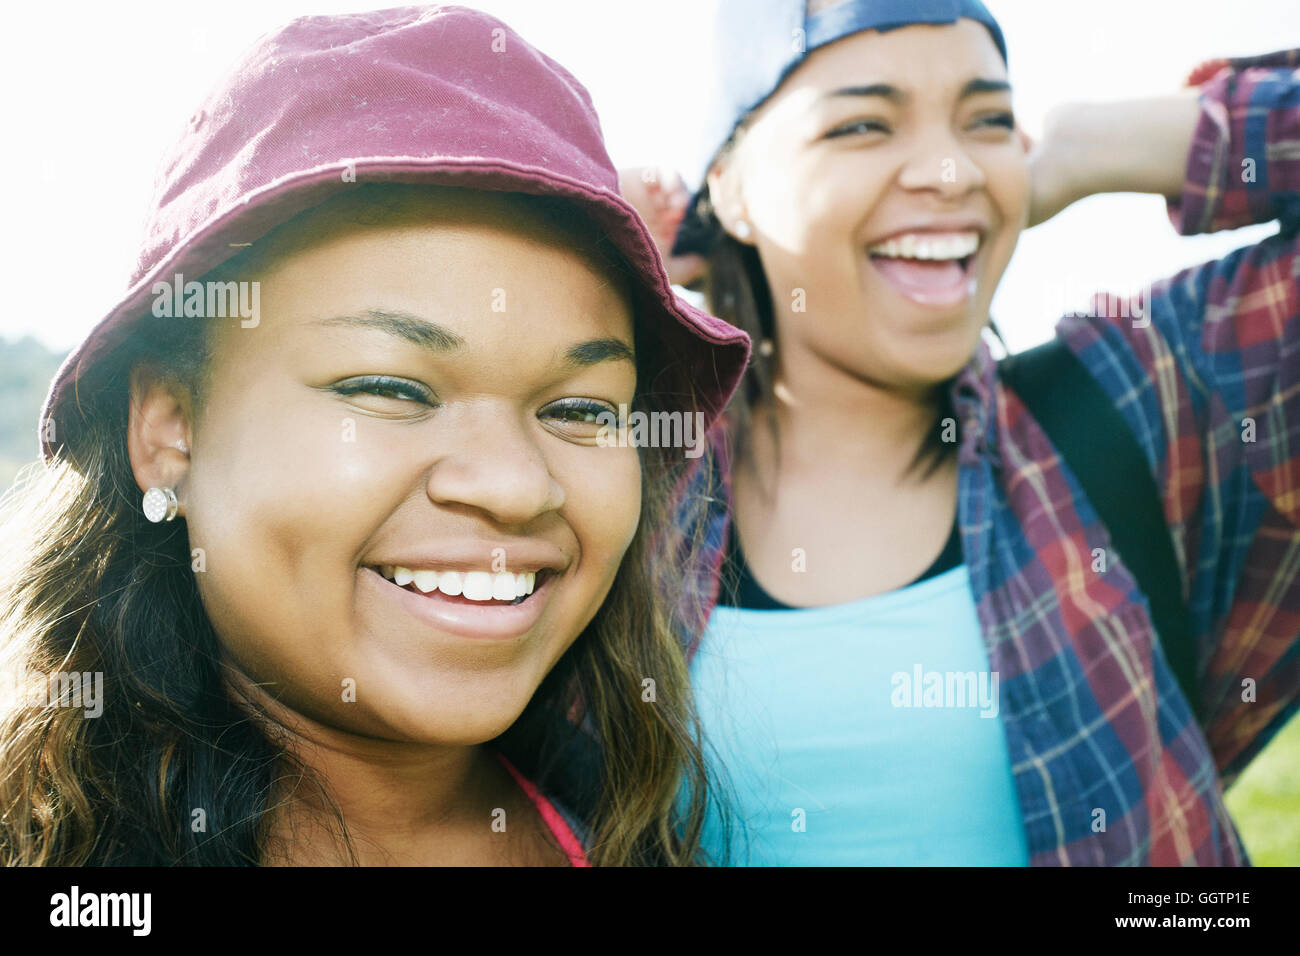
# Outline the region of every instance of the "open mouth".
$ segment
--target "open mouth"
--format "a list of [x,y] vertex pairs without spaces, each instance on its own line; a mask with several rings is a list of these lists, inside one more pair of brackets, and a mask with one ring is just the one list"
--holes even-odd
[[411,593],[453,604],[484,606],[512,606],[527,603],[556,573],[553,569],[545,568],[527,572],[456,571],[451,570],[411,569],[399,566],[383,565],[370,568],[397,586]]
[[975,285],[974,264],[983,242],[980,232],[969,230],[943,233],[920,232],[903,234],[871,246],[867,250],[870,261],[880,275],[904,297],[919,304],[929,306],[948,306],[960,303],[973,294]]

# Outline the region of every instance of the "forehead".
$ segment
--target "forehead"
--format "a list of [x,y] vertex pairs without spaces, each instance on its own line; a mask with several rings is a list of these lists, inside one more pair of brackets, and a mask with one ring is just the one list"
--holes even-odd
[[[553,216],[554,208],[521,200],[517,196],[465,190],[415,190],[408,193],[379,193],[381,201],[342,201],[314,209],[275,234],[249,260],[247,268],[229,271],[230,278],[258,280],[266,335],[289,333],[324,315],[376,308],[398,308],[426,315],[473,337],[475,317],[494,316],[498,326],[507,320],[530,321],[547,315],[547,332],[559,336],[589,332],[597,326],[630,335],[632,305],[626,283],[611,262],[591,248],[600,238],[593,228]],[[254,336],[238,334],[239,324],[223,323],[224,338],[251,343]]]
[[808,99],[833,89],[867,83],[890,83],[906,92],[954,94],[971,78],[1007,79],[1006,65],[988,29],[978,22],[964,18],[950,24],[915,24],[886,31],[868,30],[856,32],[812,51],[755,114],[757,120],[792,99]]
[[340,196],[300,215],[271,234],[255,252],[256,267],[272,270],[292,264],[297,255],[331,244],[350,243],[355,246],[375,246],[420,234],[431,244],[443,246],[444,255],[450,255],[458,244],[499,245],[505,253],[529,245],[538,257],[557,257],[585,263],[592,272],[604,274],[614,281],[613,258],[597,249],[602,240],[596,228],[565,203],[551,198],[496,191],[435,186],[388,184]]
[[332,296],[354,297],[390,291],[425,296],[461,296],[468,300],[481,296],[484,302],[507,300],[500,312],[538,300],[571,301],[575,306],[596,301],[606,304],[623,299],[625,291],[612,272],[595,257],[561,237],[520,223],[473,219],[402,220],[342,229],[318,236],[312,244],[280,259],[265,275],[263,295],[275,295],[292,285],[296,296],[320,288]]

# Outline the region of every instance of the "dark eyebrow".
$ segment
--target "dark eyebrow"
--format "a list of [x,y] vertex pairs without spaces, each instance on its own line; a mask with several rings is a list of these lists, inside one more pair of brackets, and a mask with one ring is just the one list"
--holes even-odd
[[981,93],[1002,92],[1011,93],[1011,86],[1007,81],[977,78],[967,82],[960,92],[958,99],[963,99],[969,96]]
[[[908,95],[898,88],[888,83],[875,83],[866,85],[840,88],[829,93],[826,97],[851,96],[884,98],[896,104],[904,102]],[[1011,92],[1011,86],[1007,81],[981,78],[977,78],[969,81],[964,85],[958,96],[959,100],[978,93],[999,92]]]
[[[464,345],[464,339],[455,333],[430,321],[404,312],[376,309],[370,309],[358,314],[334,316],[317,320],[318,324],[357,327],[377,330],[399,337],[431,351],[440,352],[452,351]],[[589,341],[576,345],[567,350],[564,357],[566,364],[576,367],[588,367],[608,360],[624,360],[635,363],[634,352],[624,341],[614,338],[604,338]]]
[[335,316],[317,320],[318,324],[357,327],[377,330],[409,341],[423,348],[437,352],[451,351],[464,344],[464,339],[455,333],[439,325],[405,312],[376,309],[370,309],[358,314]]
[[635,364],[635,357],[632,349],[624,341],[614,338],[604,338],[588,341],[572,347],[565,354],[565,363],[577,367],[589,367],[604,361],[625,360]]
[[847,87],[835,90],[825,95],[829,97],[848,96],[871,97],[881,97],[896,103],[902,102],[906,97],[904,93],[896,87],[886,83],[876,83],[863,86]]

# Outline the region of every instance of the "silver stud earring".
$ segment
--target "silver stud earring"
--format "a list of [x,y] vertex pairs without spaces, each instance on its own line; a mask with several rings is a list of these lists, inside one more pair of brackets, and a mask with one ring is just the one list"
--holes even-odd
[[750,238],[752,230],[750,225],[746,220],[740,219],[735,223],[735,231],[738,238],[744,240]]
[[173,489],[169,487],[151,487],[145,492],[142,502],[142,507],[145,517],[151,522],[156,523],[173,520],[178,512],[178,500]]

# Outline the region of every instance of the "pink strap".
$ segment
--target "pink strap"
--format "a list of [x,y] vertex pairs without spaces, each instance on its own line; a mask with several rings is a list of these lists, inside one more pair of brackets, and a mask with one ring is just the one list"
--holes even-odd
[[546,824],[566,854],[572,867],[590,867],[581,843],[560,813],[532,782],[523,776],[504,755],[497,751],[497,757],[535,806]]

